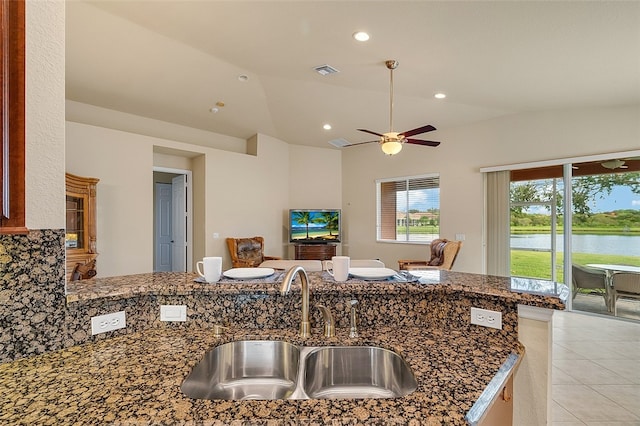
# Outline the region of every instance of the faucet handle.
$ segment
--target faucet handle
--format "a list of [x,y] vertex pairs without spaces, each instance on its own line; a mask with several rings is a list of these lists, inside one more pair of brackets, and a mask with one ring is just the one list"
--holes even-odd
[[214,337],[220,338],[223,334],[223,330],[227,330],[230,328],[219,324],[214,324]]
[[316,305],[321,311],[323,316],[324,324],[324,337],[335,337],[335,322],[330,310],[330,309],[323,305]]

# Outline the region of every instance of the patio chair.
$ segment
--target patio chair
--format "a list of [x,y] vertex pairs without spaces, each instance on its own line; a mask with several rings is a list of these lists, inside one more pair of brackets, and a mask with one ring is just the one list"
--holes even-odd
[[612,300],[614,315],[617,316],[617,300],[620,298],[628,298],[640,300],[640,274],[627,272],[617,272],[612,275]]
[[573,296],[574,300],[579,290],[591,290],[591,292],[602,296],[608,311],[611,312],[610,293],[607,284],[607,276],[605,271],[591,268],[576,264],[572,264],[572,277]]
[[436,239],[431,242],[430,250],[431,256],[429,260],[398,260],[399,270],[419,270],[430,269],[451,270],[453,265],[462,246],[462,241],[452,241],[445,239]]

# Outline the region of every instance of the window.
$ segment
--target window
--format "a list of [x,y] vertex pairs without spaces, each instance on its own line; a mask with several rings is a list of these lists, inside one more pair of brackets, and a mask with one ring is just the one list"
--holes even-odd
[[440,199],[439,174],[430,174],[421,176],[376,180],[377,196],[377,241],[414,243],[427,243],[439,237],[440,213]]
[[0,89],[1,93],[0,112],[0,131],[2,138],[0,149],[0,233],[26,233],[25,222],[25,65],[25,18],[24,1],[0,0]]

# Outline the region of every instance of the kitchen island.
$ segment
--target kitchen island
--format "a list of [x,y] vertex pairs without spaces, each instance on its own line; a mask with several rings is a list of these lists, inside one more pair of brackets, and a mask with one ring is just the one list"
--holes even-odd
[[[294,284],[290,295],[280,296],[278,280],[208,284],[197,283],[193,274],[149,274],[83,281],[68,289],[68,309],[76,311],[79,323],[88,321],[82,316],[99,314],[122,308],[127,314],[127,328],[95,336],[76,330],[73,339],[86,341],[61,350],[0,365],[0,422],[11,424],[29,423],[46,424],[292,424],[299,422],[310,424],[381,424],[468,425],[465,417],[510,355],[523,356],[524,350],[517,338],[517,304],[562,310],[562,286],[550,289],[547,282],[530,281],[528,287],[506,278],[438,271],[432,278],[413,283],[368,282],[353,280],[336,284],[323,273],[310,273],[312,317],[312,337],[301,339],[297,332],[300,319],[300,288]],[[244,339],[285,340],[298,345],[375,345],[393,350],[408,360],[418,383],[418,389],[406,397],[394,399],[285,400],[249,401],[195,400],[183,396],[179,385],[209,349],[225,342]],[[469,306],[500,310],[504,322],[501,330],[469,325]],[[171,323],[159,321],[159,305],[187,305],[188,321]],[[322,337],[320,312],[314,307],[318,302],[330,307],[336,318],[336,337]],[[360,319],[358,339],[348,338],[348,300],[357,299]],[[219,338],[214,335],[212,326],[223,323],[230,328]]]

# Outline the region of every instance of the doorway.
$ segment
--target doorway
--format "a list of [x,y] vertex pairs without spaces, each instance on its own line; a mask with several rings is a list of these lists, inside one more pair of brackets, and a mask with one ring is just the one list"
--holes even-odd
[[154,194],[154,272],[191,272],[192,256],[192,205],[191,170],[186,170],[154,167],[153,171]]
[[566,283],[572,292],[567,305],[573,310],[640,321],[640,302],[635,298],[615,297],[613,277],[618,272],[640,273],[640,201],[640,156],[627,156],[617,159],[606,159],[568,163],[566,167],[552,166],[511,171],[510,204],[511,275],[547,279]]

